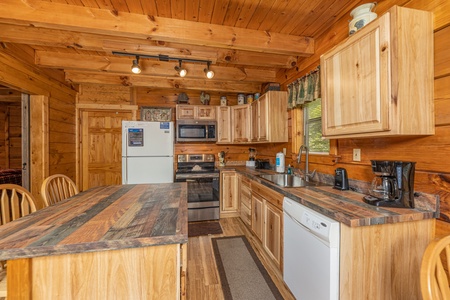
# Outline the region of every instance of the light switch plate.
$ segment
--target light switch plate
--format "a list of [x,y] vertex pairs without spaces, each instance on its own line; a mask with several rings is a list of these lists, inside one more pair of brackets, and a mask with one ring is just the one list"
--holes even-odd
[[283,148],[283,153],[286,157],[286,148]]
[[353,161],[361,161],[361,149],[353,149]]

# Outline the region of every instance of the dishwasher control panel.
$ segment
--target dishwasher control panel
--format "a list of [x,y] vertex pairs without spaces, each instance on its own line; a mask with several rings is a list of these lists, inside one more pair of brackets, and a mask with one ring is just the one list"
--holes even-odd
[[323,238],[328,238],[329,234],[330,227],[328,223],[324,220],[318,216],[307,211],[304,211],[301,218],[301,223],[306,227],[312,231],[317,235],[319,235]]

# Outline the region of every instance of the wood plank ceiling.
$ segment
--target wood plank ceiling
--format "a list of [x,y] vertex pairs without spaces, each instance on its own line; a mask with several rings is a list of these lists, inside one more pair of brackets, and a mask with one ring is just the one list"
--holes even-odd
[[[354,0],[190,0],[2,0],[0,4],[0,40],[6,48],[10,43],[30,46],[34,51],[36,65],[45,68],[63,70],[67,81],[75,83],[98,83],[119,84],[157,88],[181,88],[185,89],[236,92],[259,92],[262,83],[275,81],[278,70],[294,68],[300,60],[313,54],[315,46],[314,40],[335,22],[362,2]],[[149,56],[168,55],[176,58],[211,61],[215,77],[211,80],[206,79],[203,71],[207,64],[196,62],[183,62],[182,66],[189,72],[186,77],[180,78],[174,68],[179,61],[163,61],[153,58],[140,58],[142,72],[138,76],[130,72],[133,57],[114,55],[113,52],[124,52]]]

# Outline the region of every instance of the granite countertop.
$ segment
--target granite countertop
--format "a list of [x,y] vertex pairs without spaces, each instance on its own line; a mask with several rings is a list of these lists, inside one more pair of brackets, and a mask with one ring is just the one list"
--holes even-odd
[[311,186],[296,188],[284,188],[257,176],[266,173],[274,174],[275,172],[271,170],[262,170],[239,166],[222,167],[221,170],[233,170],[263,185],[268,187],[285,196],[345,225],[353,227],[422,220],[427,219],[438,218],[439,214],[439,196],[420,193],[415,193],[415,209],[403,208],[398,208],[378,207],[368,204],[363,201],[363,194],[351,190],[343,191],[335,189],[330,185],[325,185]]
[[167,184],[150,184],[106,186],[93,188],[68,199],[2,226],[0,232],[0,261],[5,260],[41,256],[56,255],[152,246],[167,244],[174,244],[187,243],[187,183],[169,183]]

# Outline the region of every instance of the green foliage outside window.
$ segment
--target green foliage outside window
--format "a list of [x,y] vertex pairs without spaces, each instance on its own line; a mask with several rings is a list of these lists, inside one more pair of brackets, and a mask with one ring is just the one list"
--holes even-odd
[[330,145],[329,140],[322,139],[322,132],[321,109],[321,100],[319,99],[309,103],[305,105],[305,127],[307,135],[305,137],[305,144],[308,145],[310,152],[323,153],[329,153]]

